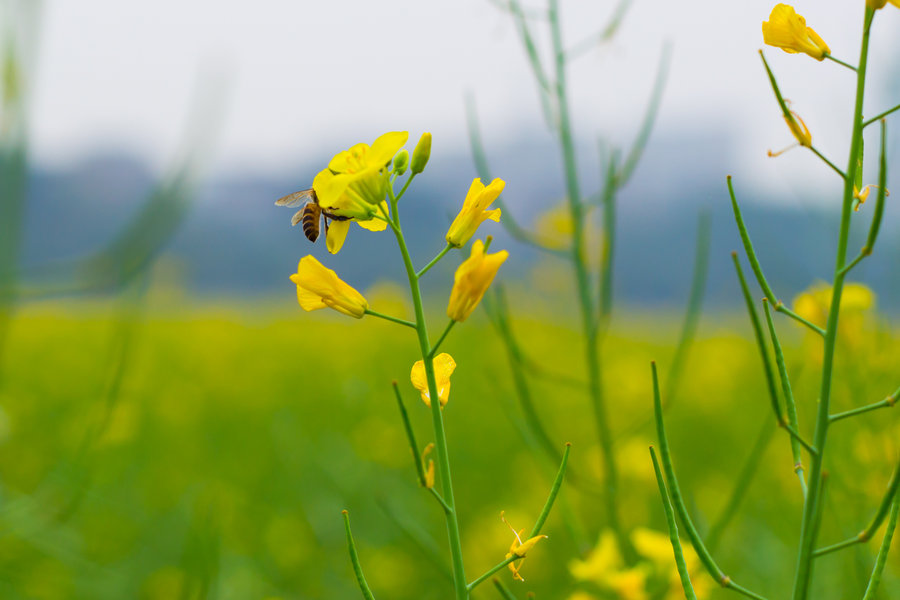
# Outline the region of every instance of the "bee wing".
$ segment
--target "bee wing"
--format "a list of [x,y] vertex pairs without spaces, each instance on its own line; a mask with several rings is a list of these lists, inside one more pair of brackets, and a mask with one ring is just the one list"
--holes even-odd
[[305,208],[302,208],[296,212],[293,216],[291,220],[291,224],[292,226],[296,226],[302,219],[303,215],[305,211]]
[[285,196],[275,201],[275,205],[289,207],[291,208],[300,206],[306,202],[315,201],[315,193],[313,189],[305,189]]

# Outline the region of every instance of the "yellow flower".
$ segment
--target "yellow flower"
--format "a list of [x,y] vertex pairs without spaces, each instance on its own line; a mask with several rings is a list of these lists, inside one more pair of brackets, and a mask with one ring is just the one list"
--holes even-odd
[[820,61],[830,54],[830,49],[821,37],[811,28],[806,26],[805,18],[796,13],[793,7],[785,4],[778,4],[773,9],[769,17],[769,21],[762,23],[762,30],[765,44],[778,47],[789,53],[804,53]]
[[378,207],[385,200],[389,179],[388,168],[393,157],[407,141],[408,132],[389,132],[376,139],[371,146],[361,143],[335,155],[329,163],[328,167],[316,175],[312,183],[321,207],[334,215],[350,217],[362,221],[370,220],[380,212]]
[[877,10],[883,8],[886,4],[888,0],[866,0],[867,6],[873,10]]
[[504,250],[494,254],[486,254],[482,240],[476,240],[473,244],[470,257],[461,264],[455,273],[454,282],[448,305],[447,314],[454,321],[465,321],[477,306],[496,275],[500,265],[508,258],[508,252]]
[[[514,539],[508,551],[505,556],[505,559],[510,559],[514,557],[524,559],[528,551],[536,545],[540,541],[549,537],[545,535],[538,535],[528,539],[523,542],[522,539],[526,529],[522,529],[517,532],[508,522],[505,518],[504,512],[501,512],[501,519],[510,529],[514,535]],[[517,567],[515,559],[507,565],[510,571],[511,571],[515,580],[524,581],[519,571],[523,561],[520,561]]]
[[[826,283],[820,282],[812,286],[793,299],[794,311],[802,317],[820,326],[824,326],[830,307],[832,296],[832,287]],[[861,313],[873,308],[876,300],[874,292],[863,284],[855,283],[848,283],[843,287],[841,302],[841,313]]]
[[504,190],[505,182],[500,179],[495,179],[486,188],[478,177],[472,182],[461,210],[449,228],[446,238],[448,243],[455,247],[461,247],[465,245],[483,221],[487,219],[499,222],[501,209],[485,210],[500,194]]
[[368,306],[366,299],[356,290],[340,279],[333,270],[327,269],[314,257],[309,255],[299,261],[297,273],[290,276],[291,281],[296,284],[299,304],[305,311],[310,311],[328,307],[349,316],[362,319]]
[[[448,353],[442,353],[433,358],[434,370],[440,405],[442,407],[448,402],[450,389],[450,377],[457,365],[454,360]],[[420,391],[421,397],[423,401],[426,405],[431,406],[431,400],[423,361],[419,360],[413,365],[410,376],[413,386]]]
[[[604,530],[595,549],[583,560],[573,560],[568,567],[575,579],[593,584],[610,593],[621,600],[646,600],[650,598],[662,598],[672,600],[683,598],[683,592],[668,535],[654,530],[637,528],[630,535],[633,546],[642,559],[637,565],[627,566],[620,553],[614,534]],[[686,564],[694,582],[695,592],[699,599],[708,596],[710,587],[706,578],[692,576],[699,573],[702,566],[697,555],[689,545],[683,547]],[[664,590],[664,595],[659,595]]]

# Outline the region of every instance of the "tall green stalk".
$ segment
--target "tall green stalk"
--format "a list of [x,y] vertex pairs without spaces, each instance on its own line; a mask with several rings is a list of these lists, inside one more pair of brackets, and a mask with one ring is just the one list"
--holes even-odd
[[809,596],[813,565],[813,556],[817,535],[815,524],[821,510],[819,491],[822,485],[823,465],[828,429],[835,349],[841,299],[846,273],[843,269],[846,261],[856,173],[860,167],[859,155],[864,121],[862,116],[870,30],[874,11],[866,5],[859,63],[857,69],[857,83],[850,151],[844,184],[841,219],[833,282],[832,296],[825,331],[822,375],[818,408],[813,443],[818,452],[812,455],[808,496],[805,501],[801,525],[801,538],[792,600],[806,600]]
[[467,582],[465,573],[459,527],[453,491],[448,448],[441,407],[435,375],[431,345],[429,341],[418,276],[405,241],[400,223],[397,199],[392,196],[391,203],[392,227],[402,256],[408,279],[414,307],[416,329],[429,391],[439,479],[440,477],[442,497],[446,506],[444,511],[450,546],[455,596],[458,600],[464,600],[468,598]]
[[590,278],[585,260],[585,230],[584,205],[581,196],[567,94],[566,65],[560,25],[558,0],[550,0],[549,16],[555,63],[555,86],[553,91],[556,101],[559,139],[564,165],[566,193],[573,226],[573,240],[571,250],[571,259],[574,267],[583,329],[585,334],[585,358],[588,371],[588,385],[601,451],[604,470],[606,494],[604,499],[608,522],[627,561],[633,563],[635,555],[621,524],[618,509],[618,473],[610,426],[604,399],[597,322],[591,290]]

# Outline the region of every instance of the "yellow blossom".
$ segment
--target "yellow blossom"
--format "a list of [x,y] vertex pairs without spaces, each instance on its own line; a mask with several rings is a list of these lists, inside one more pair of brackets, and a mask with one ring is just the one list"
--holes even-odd
[[463,247],[473,235],[481,223],[488,218],[499,223],[501,209],[486,210],[488,206],[500,195],[506,183],[500,179],[494,179],[486,188],[482,183],[479,177],[472,182],[461,210],[449,228],[446,238],[448,243],[455,247]]
[[785,4],[778,4],[773,9],[767,22],[763,22],[762,27],[763,37],[766,44],[780,48],[789,53],[804,53],[820,61],[830,54],[830,49],[821,37],[811,28],[806,26],[805,18],[797,14],[793,7]]
[[310,311],[328,307],[349,316],[362,319],[368,307],[366,299],[356,290],[340,279],[333,270],[327,269],[314,257],[309,255],[299,261],[297,273],[290,276],[291,281],[296,284],[299,304],[305,311]]
[[376,139],[371,146],[363,142],[335,155],[329,163],[328,167],[317,174],[313,182],[313,188],[323,209],[337,216],[350,217],[360,221],[370,220],[380,213],[379,206],[385,199],[389,182],[388,168],[394,156],[408,140],[408,132],[389,132]]
[[[611,531],[603,532],[595,549],[583,560],[573,560],[568,567],[575,579],[598,586],[620,600],[647,600],[651,598],[663,598],[667,600],[683,599],[683,592],[668,535],[651,529],[637,528],[630,535],[632,544],[642,559],[637,565],[628,566],[620,554],[615,536]],[[690,546],[686,546],[683,553],[690,573],[699,573],[701,568],[699,558]],[[705,598],[709,593],[709,580],[702,577],[692,577],[697,598]],[[664,585],[663,590],[658,589],[660,585]],[[664,596],[659,594],[664,590]]]
[[[442,353],[433,358],[433,363],[437,390],[441,408],[448,402],[450,389],[450,377],[457,365],[454,360],[448,353]],[[410,377],[413,385],[420,392],[422,400],[426,405],[431,406],[431,400],[423,361],[421,360],[415,362],[412,368]]]
[[455,321],[465,321],[479,303],[487,289],[492,282],[500,266],[508,258],[508,252],[504,250],[493,254],[486,254],[482,240],[476,240],[472,246],[470,257],[463,262],[456,271],[447,311],[448,316]]
[[877,10],[883,8],[886,4],[888,0],[866,0],[867,6],[873,10]]
[[[824,326],[830,308],[832,296],[832,287],[826,283],[820,282],[812,286],[794,298],[794,312],[817,325]],[[841,302],[841,313],[861,313],[875,307],[875,293],[863,284],[855,283],[846,283],[843,288]]]
[[[528,551],[536,545],[540,541],[549,537],[545,535],[538,535],[528,539],[523,542],[522,537],[525,533],[525,529],[522,529],[517,532],[508,522],[505,518],[504,512],[501,512],[501,519],[510,529],[514,535],[514,539],[508,551],[505,556],[505,559],[519,558],[524,559]],[[521,567],[522,561],[520,561],[517,567],[515,559],[507,565],[510,571],[511,571],[515,580],[524,581],[519,571]]]

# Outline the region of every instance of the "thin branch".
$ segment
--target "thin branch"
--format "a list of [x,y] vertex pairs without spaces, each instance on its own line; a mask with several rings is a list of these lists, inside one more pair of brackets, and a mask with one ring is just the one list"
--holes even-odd
[[655,361],[651,365],[653,382],[654,408],[660,452],[668,486],[671,492],[673,504],[681,522],[700,560],[712,578],[723,587],[730,589],[740,594],[756,600],[765,600],[765,598],[738,585],[720,569],[704,544],[691,519],[684,502],[676,477],[664,425],[656,366]]
[[367,308],[365,311],[365,314],[380,318],[385,320],[409,327],[413,328],[413,329],[417,328],[416,324],[412,322],[402,319],[388,315],[383,314],[372,310]]
[[351,531],[349,518],[349,514],[347,510],[343,510],[342,513],[345,526],[346,535],[350,557],[354,572],[359,586],[363,596],[366,600],[376,600],[364,576],[353,537]]

